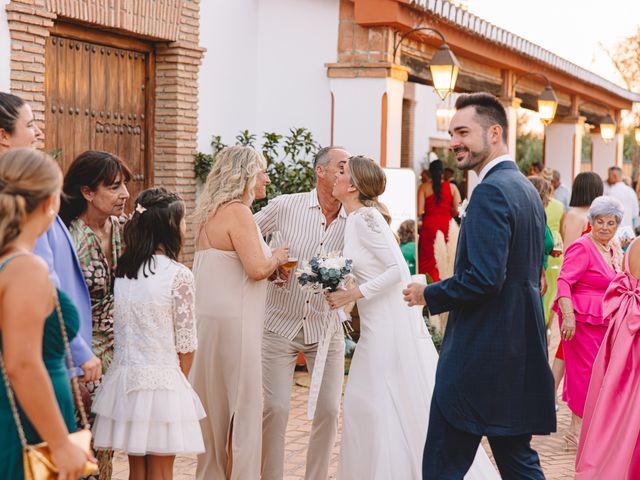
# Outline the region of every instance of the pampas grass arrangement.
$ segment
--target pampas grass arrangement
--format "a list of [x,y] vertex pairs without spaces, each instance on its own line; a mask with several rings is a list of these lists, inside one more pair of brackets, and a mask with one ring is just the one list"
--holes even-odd
[[[448,235],[448,241],[445,241],[444,234],[440,231],[436,232],[436,237],[434,243],[434,256],[441,281],[452,276],[453,276],[456,253],[459,233],[459,225],[452,219],[449,224]],[[448,318],[448,313],[443,313],[439,315],[439,323],[438,330],[440,335],[444,335]]]

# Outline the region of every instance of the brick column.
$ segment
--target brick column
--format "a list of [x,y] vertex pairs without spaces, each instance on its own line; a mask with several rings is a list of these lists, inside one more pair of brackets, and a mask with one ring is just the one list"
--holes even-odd
[[[199,0],[192,0],[183,3],[181,27],[178,41],[167,44],[158,44],[156,52],[156,91],[155,102],[156,122],[154,142],[155,184],[164,186],[179,193],[185,201],[187,214],[192,213],[195,207],[196,193],[196,185],[193,160],[197,149],[198,113],[198,74],[204,50],[198,46],[199,40]],[[194,249],[193,239],[195,235],[191,223],[187,217],[188,232],[182,255],[184,261],[188,263],[192,261]]]
[[14,0],[6,6],[6,12],[11,38],[11,70],[10,77],[12,93],[21,97],[31,105],[38,126],[46,133],[44,122],[45,99],[44,94],[45,43],[57,14],[47,11],[44,0]]

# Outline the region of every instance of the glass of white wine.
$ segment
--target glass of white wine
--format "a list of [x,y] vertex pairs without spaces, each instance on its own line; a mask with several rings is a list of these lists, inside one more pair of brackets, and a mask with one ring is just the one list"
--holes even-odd
[[[273,250],[285,247],[284,239],[280,231],[274,231],[266,235],[266,242],[269,247]],[[287,283],[286,279],[281,278],[278,270],[276,270],[276,275],[272,282],[277,286],[282,286]],[[284,267],[289,264],[289,259],[285,264],[281,265],[281,269],[290,270]],[[297,259],[294,266],[289,268],[294,268],[297,263]]]

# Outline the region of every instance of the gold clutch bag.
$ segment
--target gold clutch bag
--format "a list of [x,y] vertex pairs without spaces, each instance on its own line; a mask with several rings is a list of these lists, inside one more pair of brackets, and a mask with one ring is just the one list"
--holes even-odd
[[[53,461],[48,445],[44,442],[34,445],[27,445],[23,450],[24,476],[25,480],[54,480],[58,478],[58,470]],[[69,434],[68,438],[71,442],[79,447],[85,452],[90,453],[92,435],[90,430],[83,429],[76,432]],[[87,461],[82,477],[87,476],[98,472],[98,468],[97,464]]]
[[[19,416],[13,392],[4,365],[3,358],[0,354],[0,365],[9,401],[18,432],[22,447],[23,455],[24,480],[56,480],[59,472],[53,460],[48,444],[44,442],[33,445],[27,444],[22,423]],[[68,435],[68,439],[75,445],[79,447],[85,452],[91,454],[91,444],[92,436],[87,417],[81,397],[77,376],[73,375],[72,380],[72,388],[84,428]],[[69,343],[63,316],[56,293],[55,298],[56,310],[65,347],[67,363],[70,369],[73,369]],[[87,461],[84,471],[83,476],[91,475],[98,472],[98,464]]]

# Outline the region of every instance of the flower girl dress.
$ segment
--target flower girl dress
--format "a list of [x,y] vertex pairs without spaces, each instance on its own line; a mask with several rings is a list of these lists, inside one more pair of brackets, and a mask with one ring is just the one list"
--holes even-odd
[[151,263],[153,274],[143,266],[138,273],[138,279],[117,278],[115,282],[114,338],[115,343],[113,360],[96,394],[92,409],[96,416],[93,429],[95,449],[106,448],[126,451],[129,455],[171,455],[181,453],[203,453],[204,447],[199,422],[206,415],[197,395],[180,369],[178,354],[192,352],[198,347],[194,311],[194,279],[189,269],[163,255],[155,255]]

